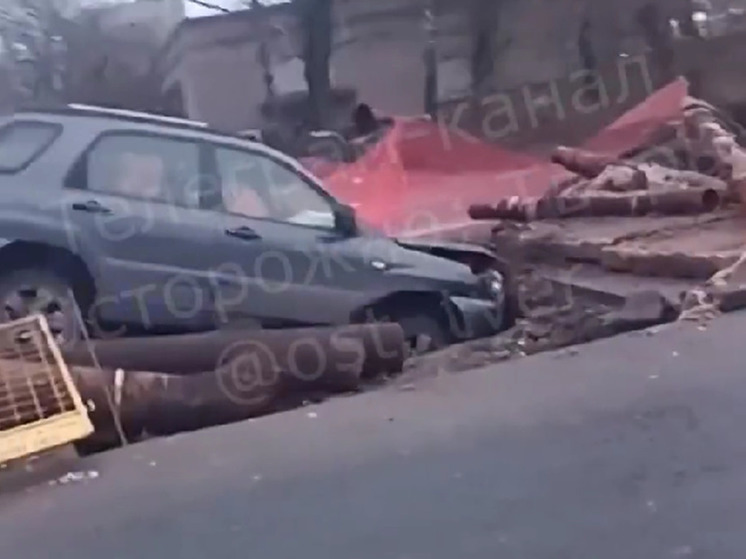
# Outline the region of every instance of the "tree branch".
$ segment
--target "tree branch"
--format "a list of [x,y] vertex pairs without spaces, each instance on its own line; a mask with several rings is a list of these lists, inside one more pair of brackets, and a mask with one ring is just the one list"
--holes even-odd
[[228,9],[218,5],[202,0],[188,0],[188,2],[198,5],[205,8],[219,11],[223,13],[231,13],[232,11]]

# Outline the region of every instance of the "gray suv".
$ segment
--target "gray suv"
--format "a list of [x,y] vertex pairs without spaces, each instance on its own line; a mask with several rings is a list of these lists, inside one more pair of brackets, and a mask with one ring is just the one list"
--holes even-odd
[[71,106],[58,109],[22,111],[0,120],[0,294],[5,321],[35,312],[44,313],[62,344],[80,340],[84,326],[93,336],[207,330],[233,325],[267,328],[342,324],[385,319],[401,323],[410,341],[425,336],[434,347],[499,331],[513,318],[505,306],[505,277],[495,256],[477,247],[400,241],[359,224],[352,209],[336,200],[299,163],[258,142],[214,131],[197,122],[84,106]]

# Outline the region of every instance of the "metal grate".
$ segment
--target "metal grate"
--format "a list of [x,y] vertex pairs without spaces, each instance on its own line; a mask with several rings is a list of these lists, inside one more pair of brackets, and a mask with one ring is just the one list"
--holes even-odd
[[0,325],[0,463],[71,442],[89,435],[93,430],[85,408],[43,316],[34,316]]

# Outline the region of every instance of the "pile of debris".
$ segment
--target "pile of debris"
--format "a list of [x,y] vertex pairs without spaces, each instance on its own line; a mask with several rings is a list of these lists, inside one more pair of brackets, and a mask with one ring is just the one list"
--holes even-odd
[[468,210],[473,219],[505,219],[525,222],[544,219],[615,216],[688,215],[710,212],[728,203],[738,201],[742,192],[746,193],[746,153],[740,145],[746,137],[742,128],[714,107],[702,101],[687,96],[684,102],[680,120],[668,123],[651,135],[643,144],[617,157],[561,146],[552,153],[552,161],[576,175],[553,187],[544,197],[533,199],[510,198],[493,205],[475,205]]
[[512,328],[493,337],[459,344],[436,353],[412,358],[406,362],[404,373],[396,382],[406,385],[420,378],[462,372],[544,352],[561,349],[572,355],[575,346],[626,333],[674,322],[680,315],[681,306],[654,290],[637,290],[624,297],[599,297],[549,279],[541,273],[526,267],[519,279],[520,289],[521,317]]
[[[746,307],[746,297],[738,271],[746,265],[746,225],[743,208],[746,203],[746,133],[742,127],[713,105],[691,97],[685,97],[678,117],[654,130],[640,145],[618,156],[561,146],[552,153],[552,161],[573,174],[539,198],[525,199],[514,197],[492,205],[473,205],[469,212],[472,219],[495,222],[491,241],[496,250],[522,265],[547,266],[554,269],[583,266],[600,270],[606,277],[595,282],[599,290],[623,277],[657,278],[680,282],[671,285],[677,296],[668,298],[683,309],[683,316],[691,317],[691,309],[709,309],[705,314]],[[568,282],[575,285],[580,281],[576,273]]]

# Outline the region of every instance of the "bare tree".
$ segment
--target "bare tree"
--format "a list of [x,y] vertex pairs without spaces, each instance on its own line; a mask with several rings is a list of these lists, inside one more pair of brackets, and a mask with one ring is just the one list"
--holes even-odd
[[330,65],[332,49],[333,22],[332,15],[333,0],[296,0],[297,9],[303,35],[303,56],[305,68],[305,77],[307,84],[309,96],[309,104],[308,125],[315,129],[324,128],[328,121],[331,89]]
[[695,2],[692,0],[678,0],[677,11],[679,27],[681,34],[686,37],[699,37],[699,31],[696,26],[694,20]]
[[22,100],[35,102],[50,103],[63,101],[66,86],[67,56],[67,37],[75,31],[75,24],[65,16],[67,6],[64,1],[40,0],[11,0],[0,7],[0,31],[7,55],[12,67],[18,95]]
[[427,41],[424,54],[425,77],[424,96],[424,106],[425,114],[430,115],[433,119],[437,119],[438,107],[438,68],[436,34],[436,8],[434,0],[427,0],[423,14],[424,24]]
[[[158,67],[154,62],[157,52],[155,46],[107,34],[96,19],[94,16],[81,24],[81,32],[71,37],[68,43],[70,61],[67,76],[66,97],[68,101],[119,108],[152,112],[161,112],[168,109],[166,96],[161,93],[162,78],[157,71]],[[95,50],[90,48],[90,44],[96,44]]]
[[635,14],[636,22],[642,32],[644,39],[651,51],[653,63],[664,79],[672,79],[675,75],[674,63],[675,58],[670,25],[660,8],[655,2],[651,1],[642,6]]
[[471,66],[472,84],[472,90],[475,95],[481,95],[493,77],[497,60],[501,53],[509,44],[509,39],[503,39],[500,35],[501,18],[504,0],[470,0],[471,4],[472,46]]

